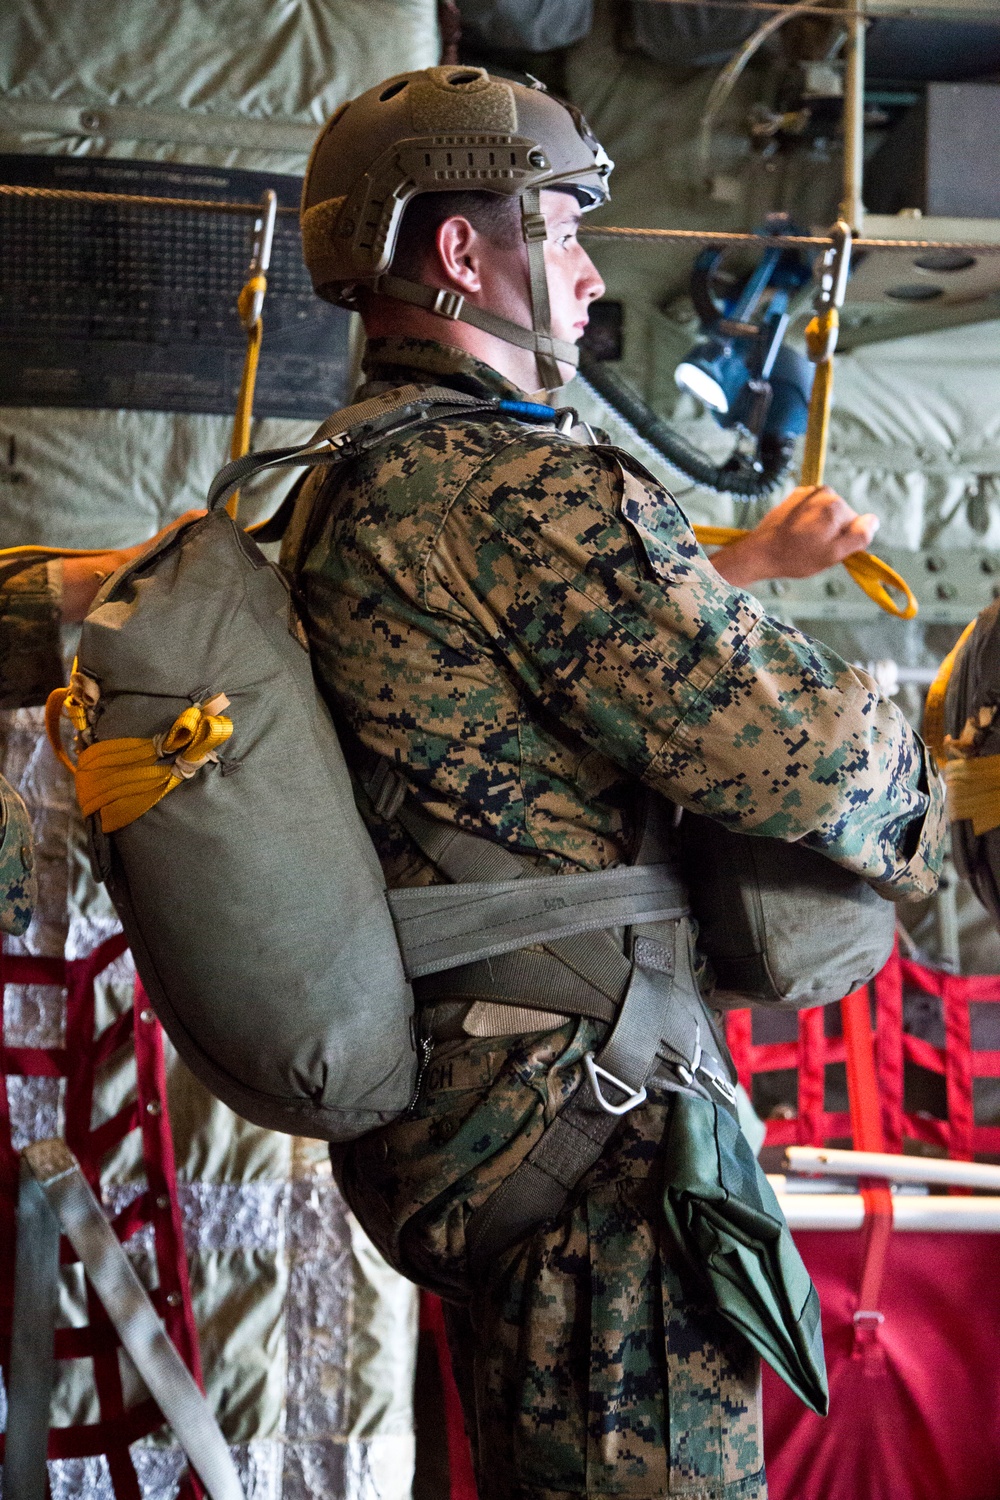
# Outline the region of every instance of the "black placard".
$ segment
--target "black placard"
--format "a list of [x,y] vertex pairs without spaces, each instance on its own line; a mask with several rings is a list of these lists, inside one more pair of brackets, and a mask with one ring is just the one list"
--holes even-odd
[[[252,245],[253,216],[204,211],[0,196],[0,405],[63,406],[229,414],[234,410],[247,338],[235,310],[238,294],[247,277]],[[275,228],[254,407],[255,415],[320,419],[346,401],[348,314],[317,299],[302,264],[297,218],[279,215]],[[297,206],[302,181],[294,177],[248,171],[108,159],[0,155],[0,182],[144,196],[256,203],[266,187],[275,190],[280,206]]]

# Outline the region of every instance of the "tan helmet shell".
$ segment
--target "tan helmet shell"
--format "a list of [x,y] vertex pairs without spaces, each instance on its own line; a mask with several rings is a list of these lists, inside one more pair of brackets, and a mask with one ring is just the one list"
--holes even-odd
[[609,200],[607,178],[613,166],[580,114],[542,90],[493,76],[481,68],[453,65],[399,74],[338,109],[315,142],[303,186],[301,217],[304,257],[317,293],[331,302],[343,301],[349,285],[381,276],[391,264],[403,210],[418,193],[478,190],[518,197],[528,189],[572,184],[586,209]]

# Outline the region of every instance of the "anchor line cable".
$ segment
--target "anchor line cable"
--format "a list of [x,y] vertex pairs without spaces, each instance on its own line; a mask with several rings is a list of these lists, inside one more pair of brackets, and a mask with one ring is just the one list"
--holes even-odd
[[[697,230],[586,225],[580,227],[579,235],[594,239],[701,245],[747,245],[758,249],[768,247],[829,249],[833,243],[829,235],[764,235],[746,231]],[[260,214],[260,204],[195,199],[155,197],[79,190],[43,188],[0,183],[0,198],[18,198],[182,210],[250,216]],[[945,241],[921,238],[877,238],[860,236],[853,240],[853,250],[956,250],[979,254],[1000,254],[1000,241],[952,240]],[[278,205],[277,216],[298,218],[299,208]],[[688,0],[655,0],[655,3],[688,3]]]

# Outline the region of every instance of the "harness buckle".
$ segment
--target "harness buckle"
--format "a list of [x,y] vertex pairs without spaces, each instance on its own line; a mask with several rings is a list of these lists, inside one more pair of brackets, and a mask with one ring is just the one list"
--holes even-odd
[[543,213],[527,214],[522,218],[523,234],[525,241],[529,243],[547,240],[547,226]]
[[431,308],[433,312],[451,320],[458,320],[464,305],[464,296],[451,290],[440,289],[437,293]]
[[[636,1090],[596,1063],[593,1052],[589,1051],[584,1056],[584,1063],[593,1093],[601,1109],[610,1115],[621,1116],[644,1103],[647,1097],[647,1092],[644,1086]],[[603,1095],[599,1082],[600,1077],[627,1096],[625,1102],[619,1105],[613,1104]]]

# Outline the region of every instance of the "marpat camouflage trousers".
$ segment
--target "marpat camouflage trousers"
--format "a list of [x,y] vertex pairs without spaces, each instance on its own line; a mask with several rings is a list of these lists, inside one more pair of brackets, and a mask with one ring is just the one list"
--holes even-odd
[[465,1265],[464,1224],[529,1150],[581,1077],[583,1055],[599,1035],[595,1023],[574,1021],[554,1032],[516,1038],[450,1040],[435,1046],[414,1115],[335,1152],[337,1172],[352,1207],[384,1254],[403,1274],[445,1297],[451,1346],[477,1466],[480,1500],[553,1500],[566,1495],[641,1500],[680,1495],[689,1500],[765,1500],[757,1354],[706,1304],[704,1291],[665,1252],[661,1228],[663,1186],[660,1147],[670,1118],[672,1095],[651,1085],[647,1104],[624,1117],[600,1161],[584,1178],[559,1217],[498,1259],[487,1277],[470,1287]]

